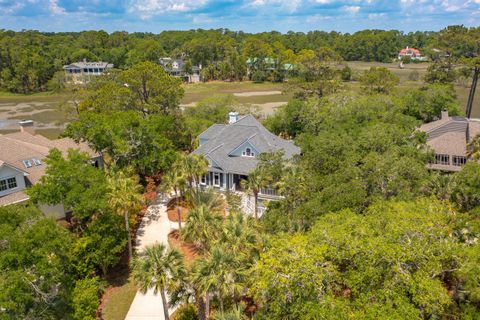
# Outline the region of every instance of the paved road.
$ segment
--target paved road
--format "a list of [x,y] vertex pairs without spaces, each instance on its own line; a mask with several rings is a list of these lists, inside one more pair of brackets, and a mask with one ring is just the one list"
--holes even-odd
[[[137,252],[141,252],[146,246],[156,243],[164,243],[168,248],[168,234],[171,230],[176,228],[175,223],[169,221],[166,210],[166,199],[162,199],[160,204],[150,206],[140,225],[137,235],[136,243],[135,243]],[[145,294],[138,292],[135,297],[126,316],[125,320],[164,320],[163,306],[160,294],[155,295],[151,289]],[[170,308],[169,312],[170,314],[175,310]]]

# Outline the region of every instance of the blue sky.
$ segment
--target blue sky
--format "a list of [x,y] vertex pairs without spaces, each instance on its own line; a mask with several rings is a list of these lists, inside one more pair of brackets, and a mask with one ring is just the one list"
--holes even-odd
[[137,31],[159,32],[165,30],[180,30],[202,28],[226,28],[251,32],[256,32],[276,30],[281,32],[317,30],[351,32],[369,28],[388,29],[397,29],[405,31],[428,30],[438,30],[452,24],[463,24],[467,26],[480,26],[480,0],[354,0],[350,1],[336,0],[124,0],[0,0],[0,28],[17,30],[30,29],[45,31],[74,31],[100,29],[110,32],[121,30],[132,32]]

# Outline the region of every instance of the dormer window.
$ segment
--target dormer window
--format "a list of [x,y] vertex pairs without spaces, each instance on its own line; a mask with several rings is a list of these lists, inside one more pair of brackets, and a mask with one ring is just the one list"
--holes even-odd
[[254,151],[253,153],[251,149],[252,148],[246,148],[245,151],[243,151],[242,155],[245,156],[250,157],[254,157],[255,155]]

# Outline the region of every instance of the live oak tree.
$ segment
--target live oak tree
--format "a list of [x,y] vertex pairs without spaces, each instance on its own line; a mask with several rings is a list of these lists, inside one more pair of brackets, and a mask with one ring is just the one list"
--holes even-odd
[[36,203],[54,205],[62,203],[67,210],[72,210],[73,214],[74,226],[80,233],[84,230],[94,215],[107,209],[107,201],[105,197],[107,189],[106,178],[102,170],[93,166],[90,161],[90,155],[71,148],[65,156],[57,149],[52,149],[45,161],[47,167],[46,174],[42,176],[39,182],[31,187],[27,191],[30,196],[32,201]]
[[310,232],[290,236],[278,235],[253,269],[251,279],[251,292],[260,308],[258,319],[296,318],[307,319],[322,317],[363,319],[367,318],[412,319],[439,318],[451,316],[470,318],[479,312],[477,291],[470,286],[479,282],[471,263],[479,260],[478,242],[472,241],[477,230],[474,218],[452,212],[449,206],[432,200],[422,199],[410,202],[382,201],[369,207],[361,216],[348,209],[320,217]]
[[[291,183],[299,183],[302,187],[287,193],[285,199],[270,207],[265,216],[265,220],[269,222],[269,229],[286,230],[308,229],[318,216],[326,212],[350,208],[360,212],[371,203],[379,199],[401,198],[406,199],[422,193],[422,189],[429,176],[425,165],[428,159],[428,154],[422,150],[423,138],[414,133],[418,123],[416,119],[403,113],[402,106],[396,98],[378,95],[353,96],[342,94],[308,102],[308,117],[298,119],[292,116],[286,125],[298,125],[296,142],[302,149],[302,155],[299,162],[295,164],[303,173],[300,179],[288,173]],[[295,210],[288,212],[289,219],[285,219],[285,210],[289,207]]]
[[0,318],[5,319],[31,319],[35,318],[50,319],[58,319],[69,313],[69,296],[74,280],[70,272],[70,249],[75,240],[68,231],[61,227],[52,219],[45,218],[42,212],[32,206],[12,206],[0,207]]
[[372,67],[363,73],[359,80],[361,84],[364,91],[374,93],[383,93],[387,94],[391,92],[394,88],[400,81],[399,77],[384,67]]
[[468,67],[471,71],[472,82],[470,88],[466,109],[466,113],[467,117],[471,117],[474,98],[479,76],[480,76],[480,28],[466,28],[465,26],[450,26],[440,31],[436,40],[436,44],[445,52],[446,60],[450,62],[458,62]]

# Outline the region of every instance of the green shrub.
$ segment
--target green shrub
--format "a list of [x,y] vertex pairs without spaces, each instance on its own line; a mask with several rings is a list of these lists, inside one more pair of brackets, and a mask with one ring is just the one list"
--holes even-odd
[[173,320],[196,320],[198,319],[197,312],[197,308],[192,304],[187,304],[179,307],[175,313],[171,318]]
[[100,297],[103,291],[103,285],[98,277],[92,278],[87,278],[80,280],[76,282],[75,287],[73,291],[73,307],[74,311],[73,318],[77,320],[95,320],[98,307],[100,303]]
[[256,70],[252,75],[252,81],[257,82],[255,83],[260,83],[265,81],[266,77],[264,72],[260,70]]
[[352,77],[352,70],[349,66],[345,66],[341,71],[341,79],[344,81],[351,81]]

